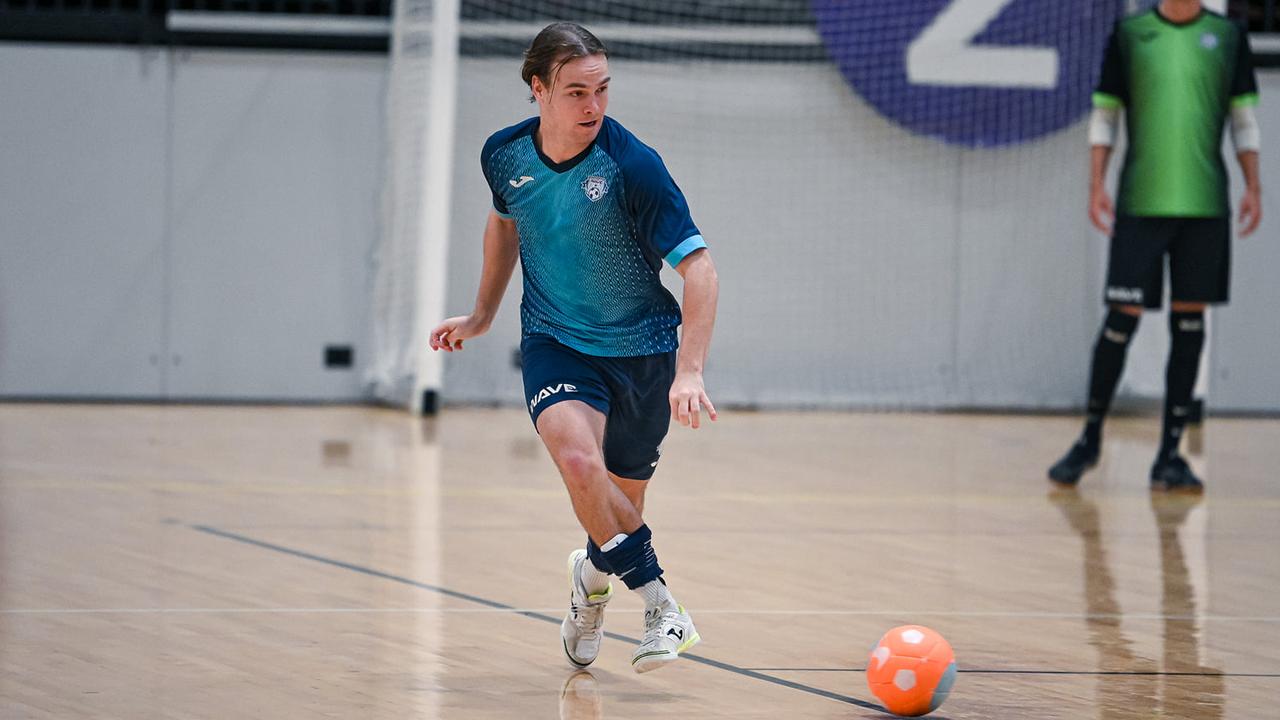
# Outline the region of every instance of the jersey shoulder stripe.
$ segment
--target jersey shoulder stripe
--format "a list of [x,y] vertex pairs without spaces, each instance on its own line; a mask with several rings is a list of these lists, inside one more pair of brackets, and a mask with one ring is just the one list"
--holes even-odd
[[503,179],[495,176],[492,170],[495,158],[499,153],[516,141],[533,133],[538,125],[539,118],[534,117],[493,133],[482,146],[481,163],[482,172],[491,191],[494,210],[503,217],[510,217],[509,210],[502,196],[501,184]]
[[482,167],[487,173],[490,161],[495,152],[507,145],[524,136],[533,134],[539,122],[539,117],[533,117],[493,133],[486,141],[482,149],[481,158]]

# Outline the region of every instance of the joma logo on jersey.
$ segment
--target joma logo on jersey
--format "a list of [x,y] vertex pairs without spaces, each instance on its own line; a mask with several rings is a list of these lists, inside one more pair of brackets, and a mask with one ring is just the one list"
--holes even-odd
[[534,395],[530,400],[529,406],[531,411],[537,407],[542,401],[561,392],[570,393],[578,392],[576,386],[566,383],[562,383],[545,387]]
[[588,199],[593,203],[601,199],[608,191],[608,184],[604,177],[596,176],[590,176],[585,179],[581,186]]

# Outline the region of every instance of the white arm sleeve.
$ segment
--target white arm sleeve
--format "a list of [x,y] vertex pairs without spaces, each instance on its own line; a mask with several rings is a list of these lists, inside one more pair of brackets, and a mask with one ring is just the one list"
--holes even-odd
[[1254,107],[1250,105],[1244,105],[1231,108],[1231,136],[1237,153],[1249,151],[1258,151],[1260,147],[1260,131]]
[[1106,146],[1114,146],[1119,120],[1120,108],[1107,108],[1095,107],[1091,112],[1089,124],[1089,142],[1091,146],[1101,145]]

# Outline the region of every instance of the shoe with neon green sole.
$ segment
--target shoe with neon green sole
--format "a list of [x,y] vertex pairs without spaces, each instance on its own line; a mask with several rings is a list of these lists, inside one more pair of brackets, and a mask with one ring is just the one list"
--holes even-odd
[[598,655],[603,635],[602,630],[605,606],[612,597],[612,586],[608,586],[603,593],[589,594],[581,582],[581,565],[587,561],[587,550],[579,548],[573,551],[568,558],[568,568],[571,593],[569,610],[561,626],[563,648],[567,659],[575,667],[584,668],[591,664]]
[[645,616],[645,631],[640,644],[634,654],[632,660],[633,669],[639,674],[658,669],[678,659],[679,655],[691,648],[699,642],[700,638],[689,615],[681,605],[663,607],[655,606],[647,609]]

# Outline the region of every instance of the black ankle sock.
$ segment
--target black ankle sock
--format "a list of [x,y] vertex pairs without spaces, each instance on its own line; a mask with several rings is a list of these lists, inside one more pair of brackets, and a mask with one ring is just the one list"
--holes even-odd
[[1166,392],[1161,444],[1157,457],[1157,462],[1165,462],[1177,456],[1180,442],[1191,407],[1192,399],[1205,337],[1203,312],[1172,312],[1170,316],[1171,343],[1166,373]]
[[588,536],[587,541],[587,546],[588,558],[598,571],[614,574],[599,546]]
[[659,564],[651,544],[652,534],[647,525],[643,525],[627,536],[618,546],[603,552],[604,560],[609,568],[609,572],[618,576],[628,588],[634,590],[661,576],[663,572]]
[[1082,439],[1086,446],[1096,452],[1100,450],[1102,426],[1124,366],[1128,346],[1141,318],[1111,309],[1107,315],[1094,346],[1087,411],[1087,417]]

